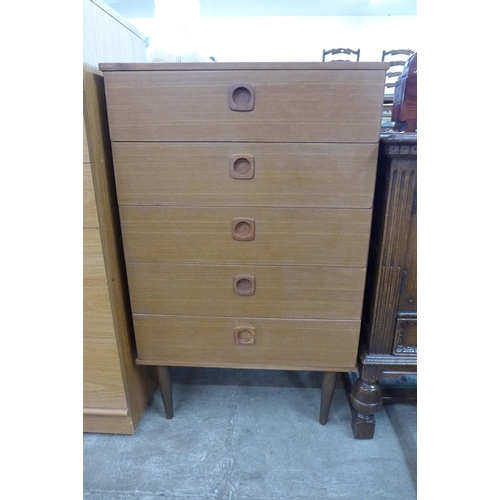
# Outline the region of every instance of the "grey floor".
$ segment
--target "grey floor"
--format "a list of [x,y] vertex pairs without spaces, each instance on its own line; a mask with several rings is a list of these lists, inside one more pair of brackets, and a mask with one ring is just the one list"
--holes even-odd
[[341,499],[348,500],[409,500],[417,498],[417,405],[395,404],[384,406],[376,415],[375,437],[371,440],[354,440],[352,436],[350,410],[343,387],[338,379],[328,423],[323,426],[318,423],[321,375],[314,372],[300,372],[174,368],[173,372],[174,386],[174,418],[166,421],[159,391],[155,393],[134,435],[84,434],[83,479],[85,500],[150,500],[161,498],[176,500],[268,500],[272,499],[301,500]]

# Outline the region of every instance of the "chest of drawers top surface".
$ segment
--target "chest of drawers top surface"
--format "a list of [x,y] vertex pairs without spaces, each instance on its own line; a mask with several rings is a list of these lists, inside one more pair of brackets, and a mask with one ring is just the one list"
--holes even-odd
[[112,141],[224,141],[289,142],[378,142],[386,63],[186,63],[182,64],[100,64],[105,76],[111,136]]
[[346,371],[355,367],[366,269],[386,63],[186,63],[182,64],[100,64],[105,76],[105,88],[123,241],[138,352],[138,363],[164,365],[333,370]]

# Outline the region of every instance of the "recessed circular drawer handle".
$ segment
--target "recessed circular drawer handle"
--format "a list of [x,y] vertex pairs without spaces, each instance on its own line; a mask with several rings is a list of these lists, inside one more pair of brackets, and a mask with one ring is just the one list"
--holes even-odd
[[230,161],[230,174],[232,178],[237,179],[251,179],[254,177],[255,169],[255,161],[253,155],[232,155]]
[[229,104],[230,109],[236,111],[249,111],[253,110],[254,106],[255,98],[255,92],[254,85],[250,84],[235,84],[230,86],[228,90]]
[[232,236],[234,240],[243,241],[250,241],[254,239],[255,235],[255,222],[253,219],[245,218],[235,218],[232,222]]
[[240,327],[236,327],[234,331],[234,338],[236,343],[240,345],[251,345],[255,344],[256,339],[255,334],[255,329],[250,326],[244,326]]
[[250,275],[243,275],[241,276],[235,276],[233,279],[233,290],[236,295],[250,296],[255,294],[255,277]]

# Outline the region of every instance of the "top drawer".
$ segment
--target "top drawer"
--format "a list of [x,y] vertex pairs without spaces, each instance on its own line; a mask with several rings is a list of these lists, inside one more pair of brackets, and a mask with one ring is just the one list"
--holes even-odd
[[222,64],[196,65],[207,70],[177,70],[105,71],[105,83],[111,139],[115,141],[218,141],[295,142],[360,142],[377,143],[379,138],[385,75],[385,65],[376,70],[350,69],[332,71],[327,63],[318,63],[315,70],[223,70],[211,69]]

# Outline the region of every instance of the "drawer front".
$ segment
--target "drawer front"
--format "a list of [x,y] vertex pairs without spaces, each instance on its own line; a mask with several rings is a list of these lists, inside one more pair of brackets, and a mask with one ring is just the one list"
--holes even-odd
[[250,318],[227,318],[176,316],[134,315],[134,323],[137,343],[138,363],[180,366],[281,369],[316,370],[346,370],[355,368],[360,321],[348,321],[294,320]]
[[162,264],[138,264],[130,263],[127,267],[132,309],[133,313],[152,314],[213,316],[252,316],[278,318],[360,319],[365,273],[365,268],[260,266],[217,266]]
[[366,267],[371,218],[371,209],[329,209],[233,208],[197,208],[121,206],[120,213],[126,262],[175,262],[213,264],[261,264]]
[[113,143],[114,165],[119,203],[127,205],[240,206],[352,208],[368,208],[372,206],[378,146],[371,144],[290,144],[238,143]]
[[218,71],[137,71],[104,73],[111,141],[224,141],[289,142],[363,142],[378,143],[379,139],[385,71],[357,70],[332,71],[326,70]]

